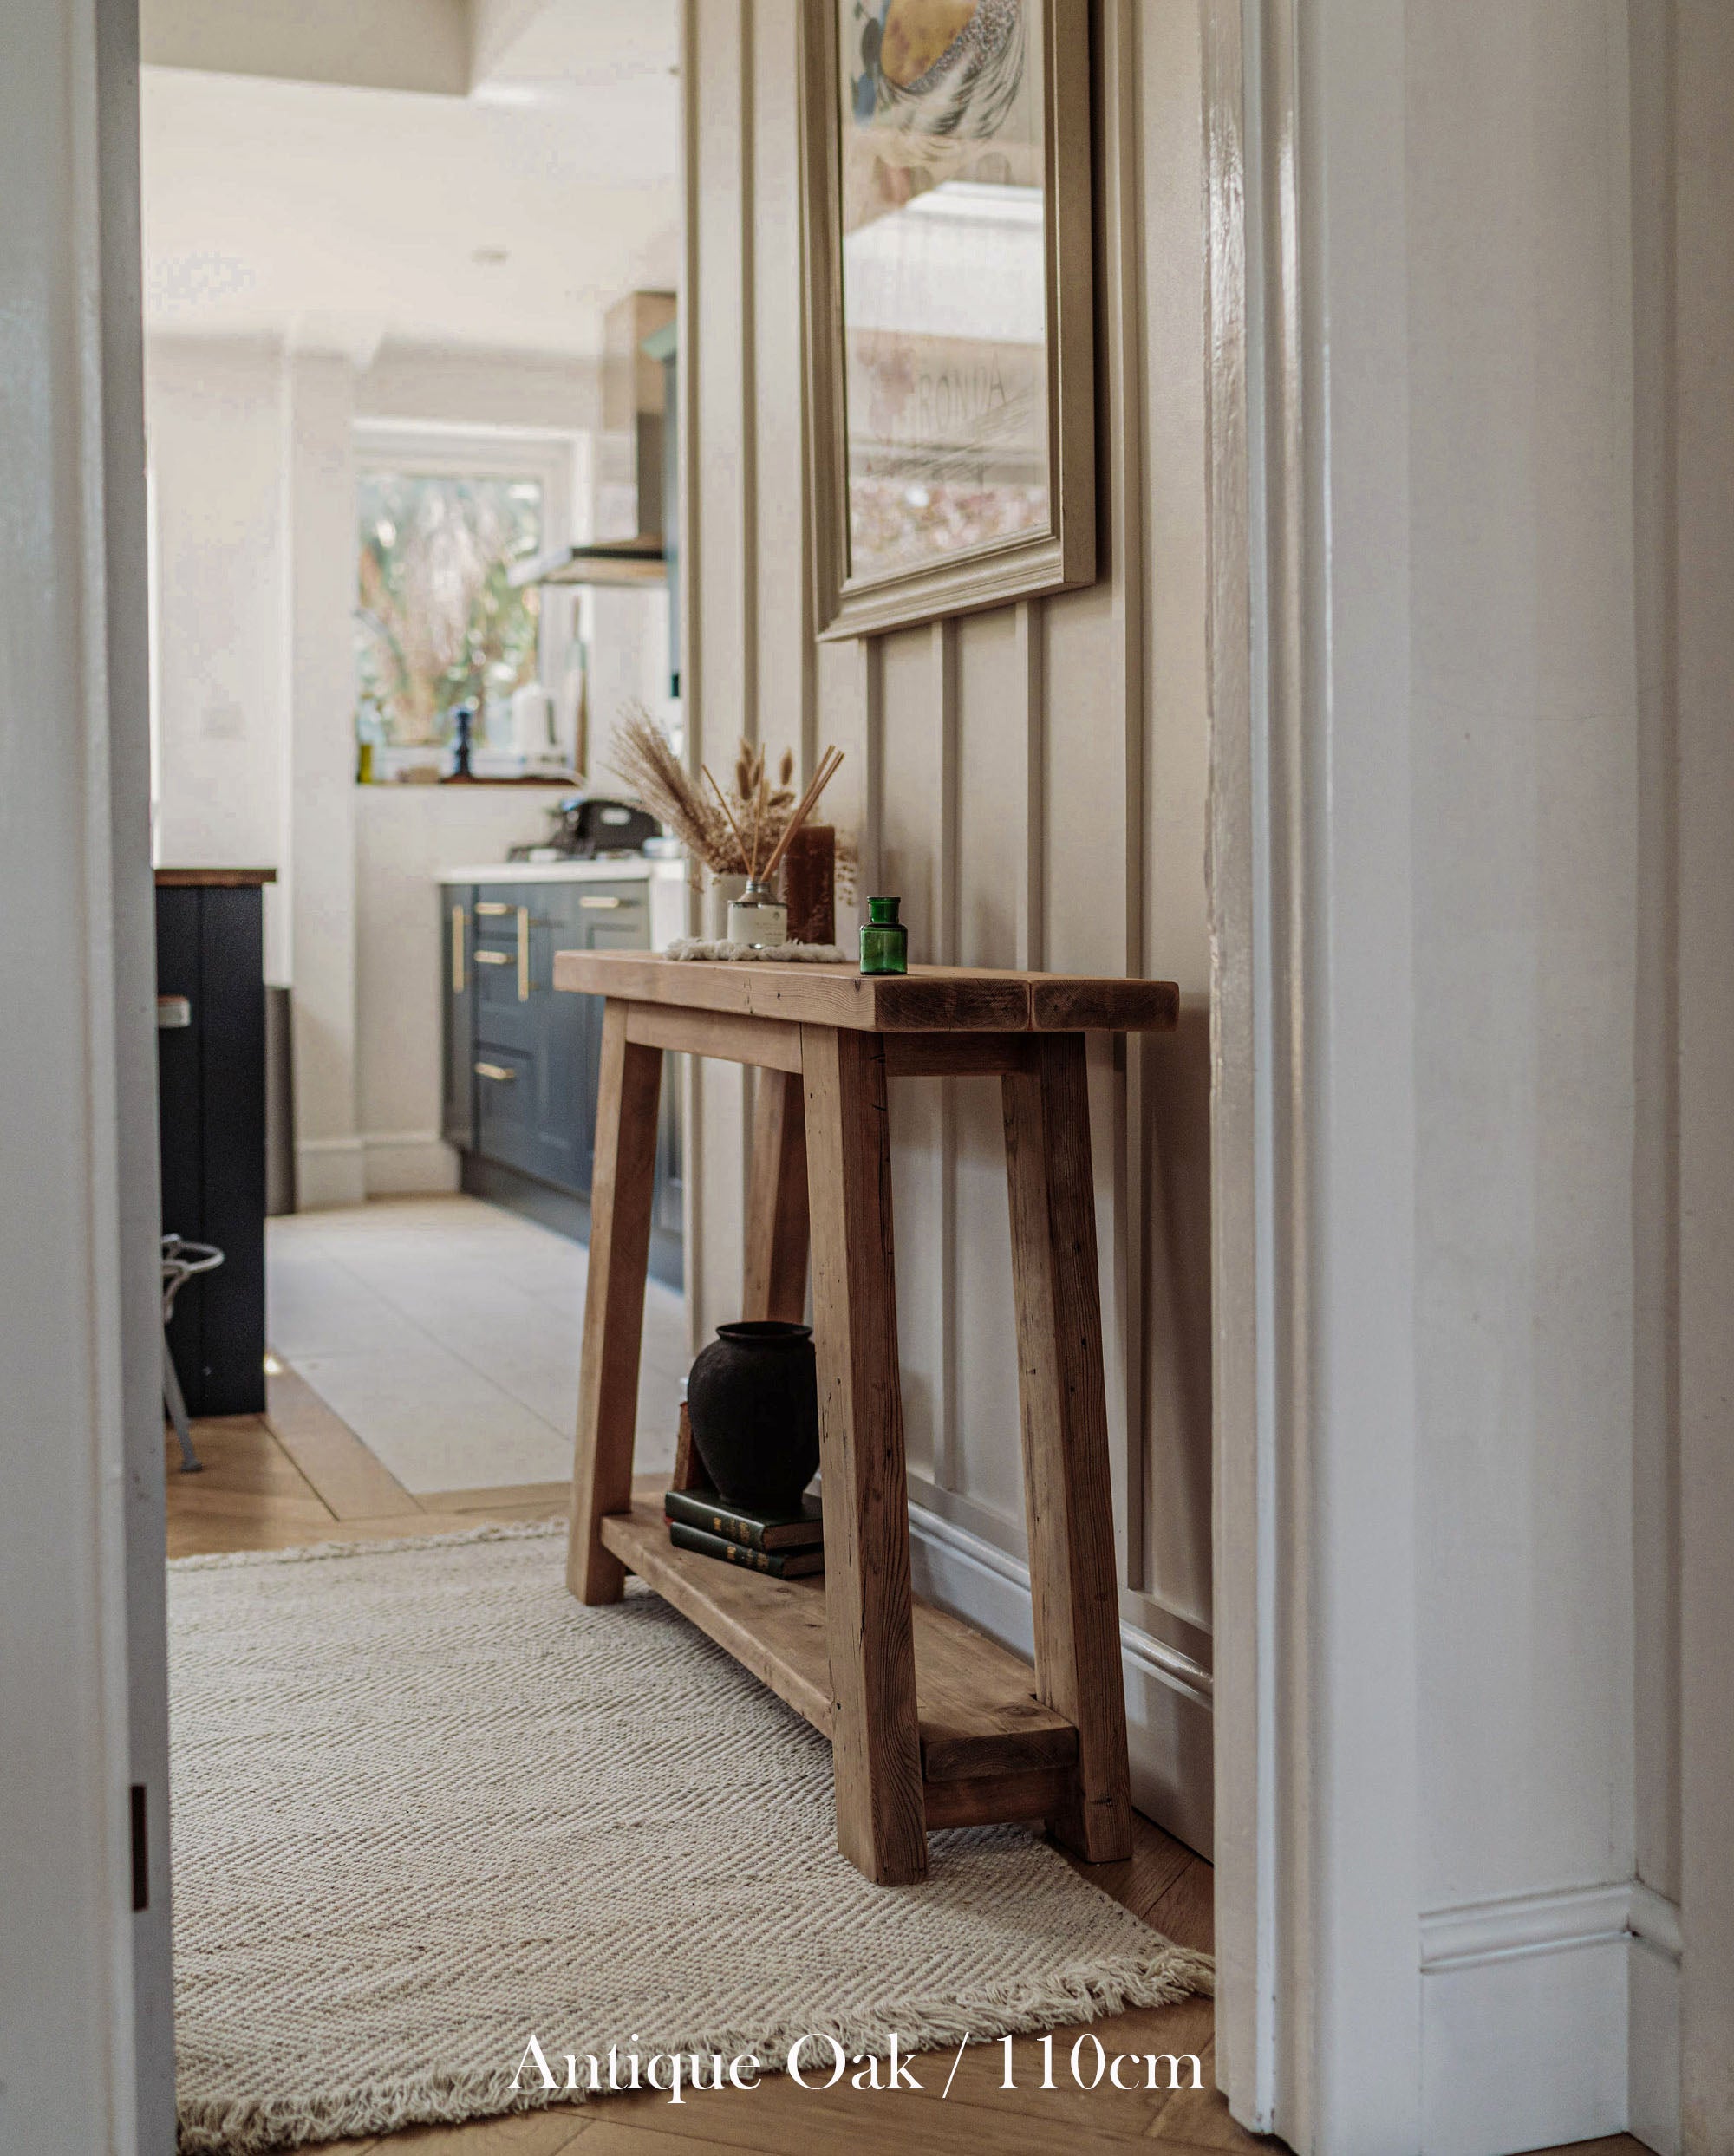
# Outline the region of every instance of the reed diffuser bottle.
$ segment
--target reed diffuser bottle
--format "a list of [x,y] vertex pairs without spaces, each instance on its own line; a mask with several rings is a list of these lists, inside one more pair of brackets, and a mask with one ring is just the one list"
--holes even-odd
[[869,896],[869,920],[859,928],[860,971],[864,975],[903,975],[908,971],[908,931],[899,919],[900,898],[896,896]]

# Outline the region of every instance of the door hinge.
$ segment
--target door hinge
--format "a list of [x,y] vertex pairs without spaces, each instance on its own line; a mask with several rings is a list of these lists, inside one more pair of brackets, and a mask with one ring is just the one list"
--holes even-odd
[[149,1862],[146,1785],[133,1784],[130,1790],[131,1813],[132,1910],[135,1913],[147,1910],[149,1904]]

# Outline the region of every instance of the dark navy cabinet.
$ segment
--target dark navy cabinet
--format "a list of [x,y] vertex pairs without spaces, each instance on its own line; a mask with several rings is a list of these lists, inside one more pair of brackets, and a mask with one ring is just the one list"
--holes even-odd
[[[552,990],[553,956],[562,949],[649,949],[649,889],[642,879],[503,881],[441,889],[444,994],[444,1136],[465,1154],[465,1188],[518,1203],[566,1232],[587,1234],[601,1048],[602,1000]],[[651,1267],[656,1276],[678,1286],[681,1275],[681,1206],[678,1089],[671,1071],[665,1085]]]
[[259,1413],[265,1408],[265,1023],[262,886],[272,871],[165,870],[156,874],[157,987],[160,998],[174,998],[186,1021],[159,1032],[160,1161],[162,1230],[221,1248],[222,1267],[189,1281],[179,1292],[168,1335],[188,1413],[195,1417]]

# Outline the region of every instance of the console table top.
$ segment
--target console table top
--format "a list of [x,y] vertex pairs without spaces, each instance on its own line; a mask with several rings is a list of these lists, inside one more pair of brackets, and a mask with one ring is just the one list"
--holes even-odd
[[877,1032],[1056,1032],[1171,1030],[1177,1022],[1178,987],[1168,981],[938,966],[912,966],[903,976],[864,976],[848,964],[826,964],[675,961],[651,954],[564,951],[555,954],[555,989],[675,1007]]

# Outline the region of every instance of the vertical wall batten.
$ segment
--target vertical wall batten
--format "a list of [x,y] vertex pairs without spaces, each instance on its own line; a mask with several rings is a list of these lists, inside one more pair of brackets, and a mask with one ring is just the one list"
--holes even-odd
[[[697,36],[698,0],[682,0],[681,17],[681,170],[682,221],[682,277],[677,312],[678,474],[680,531],[681,694],[685,754],[688,770],[696,773],[704,754],[701,523],[695,501],[701,443],[695,331],[700,296],[698,107],[700,80]],[[700,1318],[706,1306],[702,1180],[694,1166],[703,1152],[703,1092],[698,1058],[676,1058],[682,1073],[683,1143],[682,1229],[688,1353],[695,1354],[701,1341]],[[700,925],[697,900],[688,896],[688,928],[695,932]]]
[[1046,878],[1045,773],[1046,752],[1046,602],[1035,597],[1020,602],[1015,610],[1023,739],[1023,808],[1020,871],[1017,879],[1017,935],[1015,962],[1020,967],[1040,971],[1046,961]]
[[758,399],[758,290],[755,236],[756,218],[754,19],[755,0],[740,0],[739,101],[739,332],[740,356],[740,446],[741,565],[740,713],[742,732],[750,742],[760,740],[759,682],[759,576],[760,543],[758,506],[759,426]]
[[[941,787],[933,954],[936,963],[960,963],[960,745],[958,622],[954,617],[934,621],[930,630],[935,707],[940,740]],[[945,1085],[939,1089],[940,1152],[938,1189],[942,1275],[940,1301],[940,1366],[935,1446],[935,1479],[940,1487],[953,1491],[959,1483],[958,1405],[958,1137],[956,1087]]]
[[[1144,972],[1145,828],[1146,642],[1141,260],[1138,244],[1142,195],[1136,100],[1140,82],[1137,0],[1115,0],[1102,11],[1101,84],[1104,242],[1098,314],[1104,334],[1111,467],[1106,487],[1110,557],[1118,615],[1118,652],[1125,747],[1124,840],[1125,855],[1124,970],[1131,976]],[[1116,1265],[1124,1275],[1121,1453],[1123,1502],[1122,1586],[1138,1591],[1147,1586],[1144,1539],[1146,1491],[1145,1285],[1149,1208],[1140,1201],[1147,1185],[1144,1043],[1127,1040],[1121,1104],[1123,1158],[1116,1162]]]
[[863,827],[860,841],[860,898],[863,907],[870,891],[883,885],[884,758],[883,639],[870,635],[858,641],[861,695],[862,746],[865,767]]
[[[740,276],[738,315],[740,350],[740,406],[739,421],[741,544],[740,723],[745,739],[764,749],[759,689],[760,612],[759,580],[758,352],[759,287],[756,246],[756,104],[754,0],[740,0],[739,75],[739,201]],[[756,1075],[744,1071],[727,1074],[739,1086],[740,1097],[740,1218],[746,1218],[752,1163],[752,1136],[756,1101]]]

